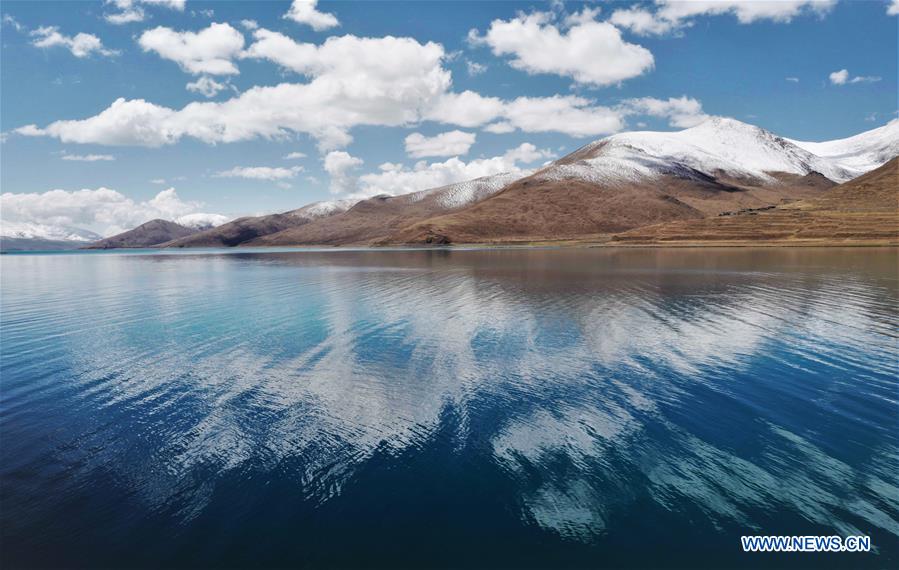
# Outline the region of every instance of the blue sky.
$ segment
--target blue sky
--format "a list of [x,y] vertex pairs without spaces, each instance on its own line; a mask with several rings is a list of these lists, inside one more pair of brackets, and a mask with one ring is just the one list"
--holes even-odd
[[[154,212],[174,217],[196,211],[232,216],[292,209],[316,200],[399,192],[510,168],[529,168],[618,130],[684,128],[709,115],[731,116],[801,141],[841,138],[887,123],[897,111],[897,15],[889,2],[778,2],[708,5],[658,2],[537,3],[503,2],[310,2],[204,2],[189,0],[117,0],[110,2],[4,2],[0,70],[4,220],[67,222],[108,234]],[[152,203],[148,202],[168,188],[176,189]],[[119,98],[124,105],[102,116]],[[108,189],[101,195],[74,191]],[[292,152],[306,157],[285,159]]]

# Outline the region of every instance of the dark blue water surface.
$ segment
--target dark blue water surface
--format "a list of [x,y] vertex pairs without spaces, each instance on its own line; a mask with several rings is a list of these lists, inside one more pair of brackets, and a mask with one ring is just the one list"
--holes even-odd
[[[0,379],[0,562],[2,566],[129,567],[856,567],[895,568],[899,565],[899,317],[896,249],[531,250],[210,251],[7,255],[0,258]],[[738,538],[747,535],[870,535],[875,552],[864,554],[743,554]]]

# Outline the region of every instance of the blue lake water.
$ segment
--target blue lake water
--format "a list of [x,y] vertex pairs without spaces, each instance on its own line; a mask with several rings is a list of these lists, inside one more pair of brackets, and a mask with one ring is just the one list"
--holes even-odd
[[[3,255],[0,262],[0,562],[4,566],[124,567],[802,567],[896,568],[899,563],[899,289],[896,249],[534,249],[524,250],[206,251]],[[746,535],[870,535],[875,552],[861,554],[743,554],[738,537]]]

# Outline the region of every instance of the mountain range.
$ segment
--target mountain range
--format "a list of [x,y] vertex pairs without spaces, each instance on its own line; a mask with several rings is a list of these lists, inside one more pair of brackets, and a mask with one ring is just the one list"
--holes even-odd
[[766,235],[762,230],[753,235],[752,223],[787,216],[797,223],[810,216],[818,222],[871,206],[883,215],[868,215],[868,221],[841,238],[835,229],[833,239],[896,241],[896,197],[899,182],[887,167],[872,184],[885,187],[883,192],[846,198],[859,189],[851,181],[879,168],[899,154],[899,120],[850,138],[824,142],[794,141],[734,119],[714,117],[695,127],[676,132],[628,132],[605,137],[526,175],[505,173],[398,196],[383,195],[357,201],[343,200],[320,202],[283,213],[239,219],[200,231],[155,222],[153,233],[143,227],[98,242],[95,247],[204,247],[318,245],[408,245],[412,244],[578,242],[649,243],[657,240],[672,242],[671,236],[727,235],[719,229],[739,222],[743,241]]

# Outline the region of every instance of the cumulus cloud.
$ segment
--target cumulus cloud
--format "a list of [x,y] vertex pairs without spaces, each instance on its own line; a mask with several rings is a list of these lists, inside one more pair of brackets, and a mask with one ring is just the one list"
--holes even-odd
[[829,74],[829,79],[832,85],[840,85],[861,83],[876,82],[881,80],[882,78],[878,76],[860,76],[850,77],[850,74],[847,69],[842,69]]
[[522,97],[508,101],[493,97],[485,97],[470,90],[460,93],[448,93],[439,98],[437,102],[426,114],[426,118],[443,123],[471,127],[492,123],[486,130],[495,133],[511,132],[516,129],[529,133],[548,132],[559,132],[577,137],[593,136],[617,132],[623,128],[622,114],[613,108],[595,105],[592,100],[578,96]]
[[660,17],[666,20],[677,22],[690,18],[703,15],[711,15],[734,14],[740,23],[747,24],[762,20],[769,20],[777,22],[787,23],[797,16],[807,13],[822,15],[830,11],[836,3],[836,0],[711,0],[688,2],[677,0],[658,0]]
[[579,83],[600,86],[615,84],[640,75],[653,68],[654,58],[650,51],[640,45],[624,42],[618,29],[612,23],[595,21],[596,11],[586,9],[570,17],[559,23],[554,12],[537,12],[530,14],[521,14],[510,20],[494,20],[483,37],[475,29],[469,33],[471,43],[488,45],[496,56],[511,56],[510,65],[531,74],[547,73],[570,77]]
[[676,23],[657,16],[656,14],[645,9],[636,8],[621,9],[614,11],[608,21],[620,28],[628,29],[638,35],[662,35],[670,32],[676,27]]
[[829,79],[832,84],[837,85],[842,85],[848,82],[849,77],[849,73],[847,69],[841,69],[843,70],[836,71],[829,74]]
[[360,158],[351,156],[349,153],[342,151],[332,151],[326,155],[323,161],[324,168],[330,177],[330,184],[329,189],[332,194],[338,194],[345,193],[352,190],[355,186],[357,179],[355,172],[365,162]]
[[69,226],[90,228],[105,236],[116,234],[156,218],[175,220],[183,216],[196,213],[202,206],[201,202],[181,200],[174,188],[163,190],[150,200],[138,202],[112,189],[103,187],[96,189],[85,189],[74,191],[58,189],[42,193],[5,193],[0,196],[0,209],[3,219],[13,222],[33,223],[65,227]]
[[887,8],[887,15],[899,15],[899,0],[891,0]]
[[209,27],[197,32],[184,31],[180,32],[161,26],[144,32],[137,41],[145,52],[155,52],[161,57],[175,62],[187,73],[195,74],[224,75],[238,74],[239,70],[232,60],[238,56],[244,47],[244,37],[240,32],[227,23],[212,23]]
[[94,54],[105,56],[113,56],[119,53],[115,50],[107,49],[96,35],[84,33],[79,33],[74,36],[67,36],[59,32],[59,28],[55,26],[44,26],[31,31],[29,36],[33,36],[32,45],[41,48],[63,47],[67,49],[75,56],[79,58],[84,58]]
[[[59,120],[45,126],[25,125],[14,132],[29,136],[51,136],[67,142],[154,147],[174,143],[187,136],[211,144],[244,141],[259,138],[284,140],[299,132],[315,138],[322,153],[344,147],[352,141],[351,129],[361,126],[409,126],[428,120],[458,127],[472,128],[490,125],[491,132],[559,132],[579,137],[616,133],[624,127],[622,112],[580,96],[525,97],[509,100],[485,96],[473,91],[451,92],[452,76],[443,64],[446,58],[442,45],[431,42],[423,44],[412,38],[362,38],[350,35],[330,38],[321,44],[300,43],[277,32],[257,28],[252,44],[237,57],[265,59],[306,77],[308,82],[255,87],[224,101],[193,102],[178,110],[139,99],[118,99],[96,115],[78,120]],[[204,32],[182,34],[160,27],[141,36],[141,41],[194,73],[212,67],[219,71],[237,70],[232,60],[242,41],[238,32],[225,24],[214,24]],[[201,49],[197,38],[217,26],[224,39],[236,35],[212,49]]]
[[333,14],[321,12],[317,10],[317,0],[293,0],[292,4],[288,12],[282,17],[291,20],[295,22],[308,25],[316,31],[323,31],[334,27],[339,26],[339,21]]
[[531,133],[546,132],[560,132],[577,137],[582,137],[613,133],[621,130],[624,126],[621,115],[618,111],[605,107],[593,105],[591,100],[582,97],[557,95],[552,97],[520,97],[507,103],[503,115],[510,124],[523,131]]
[[221,225],[229,221],[231,218],[220,214],[206,213],[189,214],[175,218],[175,222],[181,225],[201,230]]
[[286,160],[293,160],[305,158],[308,156],[305,153],[297,151],[293,152],[291,152],[284,156],[283,158]]
[[638,98],[626,100],[622,103],[621,108],[626,114],[639,114],[667,118],[670,126],[680,128],[687,128],[698,125],[710,117],[703,112],[701,103],[695,99],[683,96],[679,98],[671,98],[664,100],[651,97]]
[[467,154],[470,148],[476,142],[476,134],[457,130],[453,130],[429,137],[417,132],[409,135],[405,138],[405,149],[407,154],[413,158],[457,156]]
[[835,4],[837,0],[697,0],[693,1],[671,0],[656,0],[656,11],[638,7],[617,10],[610,16],[609,21],[619,27],[628,29],[637,35],[662,35],[692,25],[692,20],[700,16],[733,15],[743,24],[748,24],[763,20],[786,23],[801,15],[810,14],[821,16],[829,12]]
[[184,11],[185,5],[185,0],[107,0],[107,4],[112,5],[117,11],[105,13],[104,18],[110,23],[118,25],[142,21],[147,17],[141,5],[150,5],[161,6],[180,11]]
[[229,84],[218,82],[207,76],[203,76],[193,82],[186,83],[186,89],[189,91],[201,94],[208,98],[212,98],[222,91],[229,88]]
[[494,123],[485,126],[483,130],[495,134],[503,134],[510,133],[515,131],[515,127],[510,123],[505,121]]
[[303,167],[299,166],[289,168],[279,167],[268,167],[264,166],[244,167],[239,166],[228,170],[215,173],[213,176],[220,178],[242,178],[246,179],[274,181],[295,178],[298,173],[303,171]]
[[250,31],[257,29],[259,27],[256,20],[248,19],[243,19],[240,23],[243,28]]
[[[411,38],[360,38],[353,36],[331,38],[321,45],[300,44],[266,30],[256,30],[258,40],[275,38],[288,40],[291,46],[300,46],[311,57],[303,62],[271,49],[273,44],[259,41],[248,49],[248,57],[267,57],[313,77],[309,83],[284,83],[275,86],[255,87],[230,100],[219,103],[191,103],[179,111],[141,100],[118,100],[99,114],[83,120],[55,122],[44,129],[28,127],[17,131],[27,135],[48,135],[76,142],[98,142],[102,144],[131,144],[154,146],[172,143],[187,135],[209,143],[241,141],[259,137],[282,138],[293,132],[307,133],[318,139],[322,148],[326,150],[348,144],[351,140],[348,130],[357,125],[399,126],[419,121],[424,113],[451,85],[450,73],[442,67],[443,49],[438,43],[421,44]],[[168,54],[192,71],[208,70],[209,52],[177,51]],[[227,71],[232,62],[221,60],[223,65],[214,65],[219,71]],[[178,38],[177,32],[161,33],[157,38]],[[226,49],[215,54],[230,53],[240,43],[236,41]],[[158,48],[169,44],[160,40]]]
[[102,161],[114,161],[115,159],[114,155],[104,154],[88,154],[84,155],[74,154],[69,154],[64,152],[61,156],[62,160],[73,161],[91,162]]
[[443,162],[432,162],[420,161],[410,168],[391,163],[382,164],[377,172],[365,174],[358,178],[357,187],[350,197],[363,198],[382,194],[397,195],[443,186],[472,179],[506,172],[517,173],[522,172],[523,166],[539,160],[555,157],[552,152],[529,143],[524,143],[500,156],[476,159],[466,162],[455,156]]

